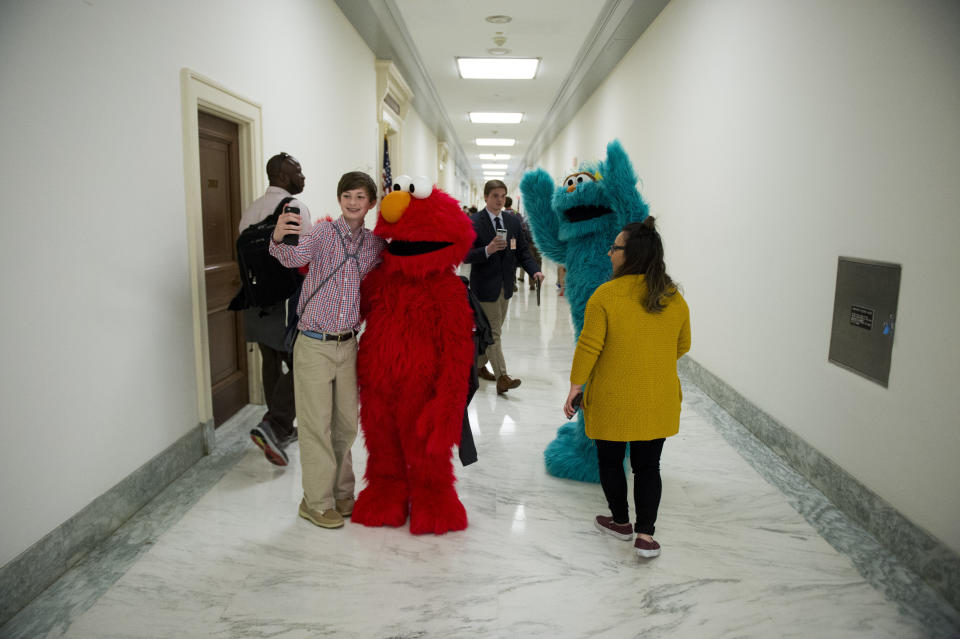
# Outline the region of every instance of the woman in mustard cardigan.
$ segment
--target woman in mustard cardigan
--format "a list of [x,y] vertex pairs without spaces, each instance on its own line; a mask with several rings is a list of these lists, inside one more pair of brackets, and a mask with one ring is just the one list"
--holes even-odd
[[[576,413],[575,400],[587,385],[582,398],[586,435],[596,441],[601,485],[613,516],[597,515],[594,523],[599,530],[629,542],[637,532],[634,549],[641,558],[660,555],[660,545],[652,538],[661,495],[659,462],[665,438],[678,433],[682,393],[676,367],[677,360],[689,350],[691,342],[688,306],[664,267],[662,241],[650,215],[642,223],[627,224],[608,251],[613,268],[613,279],[597,288],[588,302],[572,365],[570,390],[563,409],[568,419]],[[634,473],[635,525],[630,524],[626,479],[623,467],[627,441],[630,445],[630,461]]]

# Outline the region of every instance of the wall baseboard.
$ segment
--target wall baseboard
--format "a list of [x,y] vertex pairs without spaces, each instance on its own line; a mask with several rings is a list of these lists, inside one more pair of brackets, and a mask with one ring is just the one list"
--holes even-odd
[[726,383],[687,355],[679,361],[680,372],[691,379],[699,388],[819,490],[843,512],[873,536],[905,565],[918,575],[953,606],[960,611],[960,556],[936,538],[909,520],[892,506],[823,454],[741,395]]
[[211,419],[208,423],[200,424],[66,521],[0,569],[0,627],[77,563],[173,481],[193,465],[212,448],[213,424]]

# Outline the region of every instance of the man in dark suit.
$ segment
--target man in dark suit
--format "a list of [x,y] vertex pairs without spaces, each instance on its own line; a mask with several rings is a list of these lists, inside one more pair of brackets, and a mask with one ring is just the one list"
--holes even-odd
[[[479,377],[496,382],[498,395],[520,386],[521,380],[508,377],[501,345],[501,330],[514,289],[518,262],[532,277],[542,281],[544,277],[529,250],[522,228],[520,219],[514,214],[503,211],[507,190],[505,184],[498,179],[486,182],[484,189],[485,208],[471,217],[477,237],[464,262],[471,264],[470,287],[478,299],[489,321],[495,341],[477,361]],[[485,367],[488,359],[493,367],[492,373]]]

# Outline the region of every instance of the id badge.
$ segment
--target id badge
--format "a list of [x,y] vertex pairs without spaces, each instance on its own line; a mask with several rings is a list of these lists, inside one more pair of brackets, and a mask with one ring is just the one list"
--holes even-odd
[[515,251],[517,247],[516,238],[511,238],[510,241],[510,249]]

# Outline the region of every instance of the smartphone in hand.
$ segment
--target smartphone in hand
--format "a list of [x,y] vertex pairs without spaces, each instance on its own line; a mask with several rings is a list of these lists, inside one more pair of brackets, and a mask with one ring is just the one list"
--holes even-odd
[[582,402],[583,394],[584,393],[580,392],[571,400],[571,404],[574,410],[574,411],[579,410]]
[[[288,234],[283,237],[282,243],[289,245],[294,246],[298,245],[299,241],[299,234]],[[294,213],[298,215],[300,214],[300,207],[286,205],[283,210],[284,213]]]

